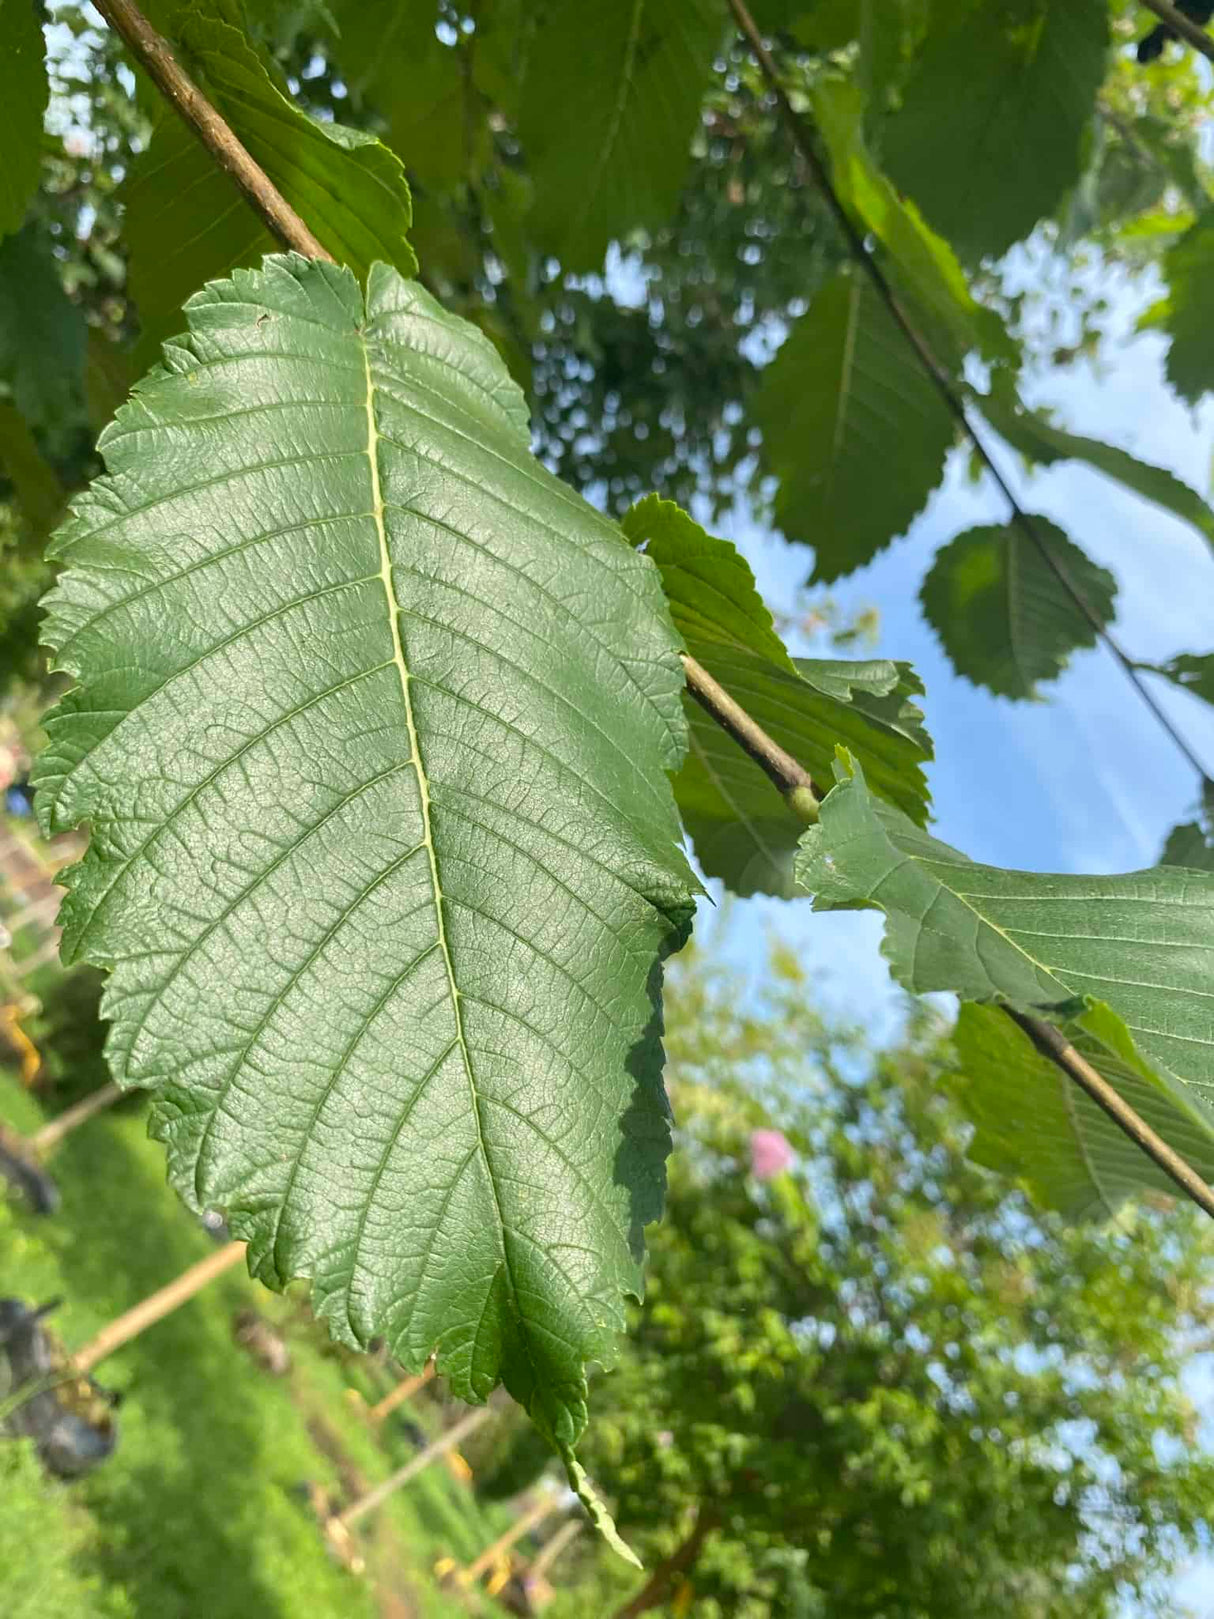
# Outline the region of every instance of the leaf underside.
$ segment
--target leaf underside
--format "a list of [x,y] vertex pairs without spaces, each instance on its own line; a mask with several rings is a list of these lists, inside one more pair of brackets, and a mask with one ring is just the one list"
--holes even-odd
[[681,670],[655,570],[604,520],[530,458],[524,403],[487,341],[385,265],[373,267],[365,300],[349,270],[286,255],[207,287],[187,305],[190,327],[102,437],[110,473],[81,498],[54,546],[67,569],[49,601],[48,639],[79,683],[51,720],[39,774],[43,824],[59,829],[89,818],[93,837],[63,907],[65,954],[109,967],[110,1060],[121,1083],[154,1088],[153,1132],[167,1144],[171,1177],[193,1205],[226,1208],[255,1274],[275,1287],[307,1275],[336,1336],[357,1346],[382,1333],[404,1366],[419,1369],[433,1349],[458,1396],[482,1400],[500,1379],[563,1448],[585,1423],[584,1361],[609,1358],[625,1295],[640,1291],[641,1228],[659,1215],[670,1131],[660,1068],[659,961],[686,937],[692,894],[665,776],[682,754]]
[[797,879],[822,909],[868,907],[886,912],[885,952],[895,976],[914,993],[945,990],[974,1001],[1002,999],[1021,1006],[1057,1007],[1080,996],[1105,1001],[1125,1024],[1143,1060],[1213,1095],[1214,1086],[1214,878],[1199,871],[1164,866],[1121,876],[1052,875],[996,869],[973,862],[872,798],[859,771],[836,786],[823,802],[820,823],[806,832],[796,867]]

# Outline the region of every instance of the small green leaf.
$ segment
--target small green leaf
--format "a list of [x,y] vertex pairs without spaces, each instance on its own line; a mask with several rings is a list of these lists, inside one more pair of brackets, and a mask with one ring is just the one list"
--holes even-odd
[[626,1294],[640,1293],[643,1226],[660,1214],[670,1122],[661,1078],[660,961],[687,936],[693,895],[668,779],[684,748],[681,663],[656,572],[607,521],[530,457],[525,403],[488,342],[387,266],[373,267],[365,296],[349,269],[290,255],[208,286],[187,305],[190,324],[101,437],[110,473],[79,498],[53,549],[67,566],[49,600],[48,640],[78,684],[52,716],[38,769],[40,817],[49,829],[91,822],[89,852],[68,878],[63,954],[108,968],[109,1058],[119,1082],[153,1089],[153,1132],[167,1144],[171,1178],[192,1206],[224,1208],[257,1276],[275,1287],[310,1276],[317,1312],[351,1346],[383,1334],[403,1366],[419,1370],[432,1350],[458,1396],[483,1400],[500,1379],[565,1452],[586,1423],[585,1361],[610,1360]]
[[981,398],[980,407],[993,428],[1016,451],[1044,467],[1065,460],[1081,460],[1153,504],[1192,524],[1209,542],[1214,543],[1214,510],[1198,493],[1168,470],[1141,460],[1129,452],[1103,442],[1067,432],[1035,412],[1024,410],[1013,400],[993,395]]
[[1136,668],[1164,677],[1183,690],[1214,706],[1214,653],[1201,655],[1195,654],[1180,654],[1165,664],[1137,663]]
[[20,228],[28,205],[39,184],[42,156],[43,120],[49,96],[40,0],[0,0],[0,38],[4,39],[0,59],[0,147],[5,157],[0,169],[0,237]]
[[1176,826],[1169,834],[1159,861],[1159,865],[1184,867],[1214,872],[1214,840],[1199,822],[1188,822]]
[[1210,318],[1210,294],[1214,281],[1214,209],[1208,209],[1166,253],[1163,265],[1169,288],[1161,313],[1161,324],[1171,342],[1165,362],[1168,380],[1182,399],[1195,406],[1214,386],[1214,325]]
[[754,415],[763,432],[763,462],[779,481],[774,500],[775,519],[788,537],[815,547],[814,580],[831,581],[863,565],[908,528],[940,481],[954,434],[952,419],[923,368],[876,294],[859,278],[842,272],[815,296],[764,373],[754,401]]
[[[1028,1036],[997,1007],[963,1004],[953,1036],[960,1072],[955,1095],[977,1127],[969,1154],[977,1163],[1025,1179],[1038,1202],[1077,1220],[1113,1215],[1124,1201],[1150,1189],[1176,1194],[1174,1182],[1054,1063],[1037,1051]],[[1214,1183],[1214,1112],[1189,1086],[1144,1064],[1123,1021],[1104,1003],[1087,1001],[1080,1012],[1060,1025],[1069,1041],[1159,1135],[1206,1180]]]
[[905,817],[871,797],[860,771],[843,759],[840,782],[823,801],[819,825],[804,833],[795,875],[821,909],[868,907],[886,912],[885,951],[895,976],[915,993],[945,989],[969,1000],[1005,999],[1020,1006],[1054,1006],[1087,995],[1106,1001],[1127,1026],[1144,1061],[1214,1093],[1214,1023],[1209,1010],[1214,972],[1214,877],[1194,871],[1159,867],[1122,876],[1043,875],[981,866],[912,825]]
[[518,127],[536,189],[531,225],[540,241],[570,272],[600,269],[609,243],[637,227],[663,225],[671,215],[689,166],[703,98],[712,77],[715,52],[725,30],[725,13],[713,0],[581,0],[552,0],[529,51]]
[[948,240],[966,262],[1001,254],[1053,212],[1080,174],[1082,139],[1105,75],[1109,11],[1103,0],[1019,0],[993,9],[985,4],[950,7],[952,14],[933,24],[903,96],[901,110],[890,120],[884,148],[892,181],[918,203],[930,224]]
[[[919,593],[924,612],[958,673],[998,695],[1020,699],[1036,698],[1038,682],[1058,678],[1074,651],[1096,645],[1096,633],[1037,546],[1019,524],[981,526],[965,532],[939,551]],[[1116,585],[1113,576],[1090,560],[1047,518],[1030,514],[1033,529],[1103,625],[1113,616]]]
[[[183,13],[176,32],[209,94],[247,148],[330,253],[364,279],[372,263],[382,259],[408,275],[417,269],[406,235],[411,221],[410,195],[400,160],[375,138],[363,132],[312,120],[284,94],[248,39],[235,28],[206,11],[194,8]],[[131,286],[143,327],[142,360],[148,362],[157,344],[179,327],[181,305],[203,282],[239,265],[253,263],[276,245],[246,200],[175,113],[166,109],[146,152],[137,159],[123,188],[131,257]]]
[[[710,536],[675,504],[651,495],[634,506],[622,519],[623,532],[657,564],[675,624],[686,648],[778,743],[812,773],[827,781],[836,745],[843,743],[862,759],[875,790],[920,823],[927,818],[927,792],[921,766],[932,754],[914,699],[923,689],[908,667],[883,660],[851,662],[789,658],[747,564],[730,542]],[[690,741],[689,753],[674,780],[675,798],[703,869],[739,894],[793,895],[792,862],[801,832],[814,813],[801,804],[787,802],[762,771],[689,695],[684,698]]]

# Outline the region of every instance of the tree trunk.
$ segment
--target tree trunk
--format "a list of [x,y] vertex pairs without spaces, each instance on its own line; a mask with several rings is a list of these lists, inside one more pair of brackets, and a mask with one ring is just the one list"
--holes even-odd
[[634,1619],[666,1600],[669,1586],[678,1575],[688,1573],[694,1565],[708,1536],[716,1528],[716,1521],[711,1514],[701,1512],[692,1531],[678,1549],[657,1565],[646,1584],[637,1595],[616,1612],[615,1619]]

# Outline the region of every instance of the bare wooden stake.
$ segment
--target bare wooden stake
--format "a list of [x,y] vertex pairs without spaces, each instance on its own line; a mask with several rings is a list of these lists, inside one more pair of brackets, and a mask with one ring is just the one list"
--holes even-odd
[[435,1460],[456,1446],[493,1414],[488,1407],[479,1407],[469,1411],[449,1429],[377,1487],[346,1508],[334,1521],[346,1529],[376,1509],[391,1495],[419,1474]]
[[211,1281],[243,1260],[246,1249],[245,1241],[232,1241],[189,1268],[174,1280],[111,1322],[72,1356],[72,1369],[81,1374],[86,1373],[124,1344],[179,1307]]

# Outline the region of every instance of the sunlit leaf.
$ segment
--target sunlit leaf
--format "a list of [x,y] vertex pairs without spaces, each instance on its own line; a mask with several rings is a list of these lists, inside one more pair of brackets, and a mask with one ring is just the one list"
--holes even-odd
[[[410,275],[417,266],[406,236],[411,220],[410,195],[399,158],[367,133],[311,119],[285,94],[242,32],[204,11],[191,10],[184,15],[177,32],[209,94],[251,153],[329,252],[361,276],[379,259]],[[138,158],[123,189],[131,258],[131,290],[137,305],[145,339],[141,357],[145,363],[153,357],[155,345],[179,326],[181,305],[203,282],[240,265],[253,263],[276,245],[241,193],[172,110],[166,109],[146,152]]]
[[609,523],[531,459],[524,402],[487,341],[387,266],[374,267],[365,298],[350,270],[289,255],[205,288],[188,306],[190,327],[101,438],[110,473],[80,498],[54,549],[67,568],[49,601],[48,639],[79,684],[50,719],[38,794],[45,827],[91,822],[91,842],[63,907],[64,955],[109,967],[110,1060],[120,1082],[153,1089],[153,1131],[167,1145],[172,1179],[193,1206],[224,1208],[257,1276],[275,1286],[310,1276],[317,1310],[350,1345],[383,1335],[401,1364],[419,1370],[433,1350],[455,1393],[482,1400],[500,1379],[566,1451],[585,1424],[585,1361],[610,1357],[626,1294],[639,1290],[643,1225],[659,1216],[669,1136],[660,1040],[660,960],[686,936],[692,891],[667,778],[682,754],[681,669],[656,570]]

